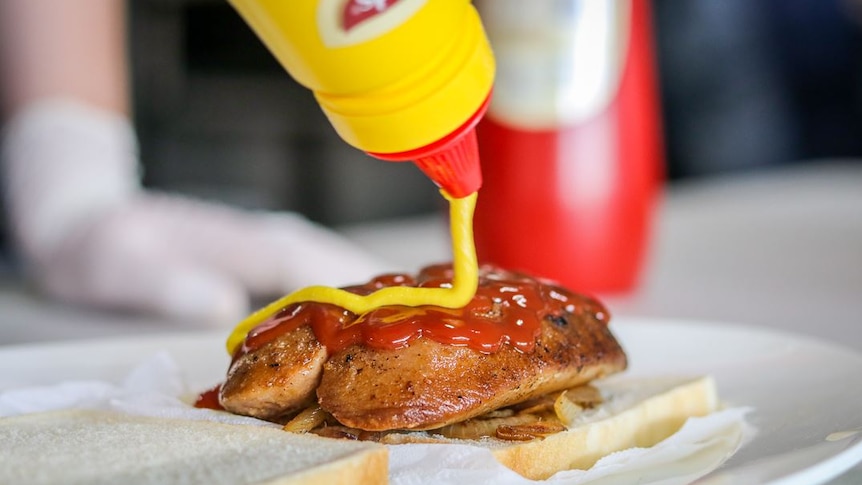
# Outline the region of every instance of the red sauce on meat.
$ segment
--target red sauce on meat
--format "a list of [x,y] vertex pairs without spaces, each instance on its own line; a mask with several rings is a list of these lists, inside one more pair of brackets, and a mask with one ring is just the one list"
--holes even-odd
[[194,403],[194,407],[199,408],[220,410],[224,410],[219,401],[219,393],[221,385],[220,384],[200,394]]
[[[333,354],[355,343],[378,349],[399,349],[407,346],[415,339],[422,337],[441,343],[469,347],[482,353],[493,353],[505,344],[523,352],[532,352],[544,318],[559,319],[555,323],[564,325],[567,314],[582,314],[587,312],[607,324],[609,316],[604,307],[593,299],[571,292],[552,283],[518,273],[505,271],[489,266],[480,268],[479,288],[473,300],[463,308],[417,307],[393,306],[380,308],[363,315],[357,315],[334,305],[311,302],[292,304],[252,330],[233,358],[257,349],[280,336],[304,325],[310,325],[317,339]],[[451,265],[435,265],[423,269],[415,278],[405,274],[383,275],[363,285],[344,288],[354,293],[365,295],[383,287],[393,286],[450,287],[453,275]]]

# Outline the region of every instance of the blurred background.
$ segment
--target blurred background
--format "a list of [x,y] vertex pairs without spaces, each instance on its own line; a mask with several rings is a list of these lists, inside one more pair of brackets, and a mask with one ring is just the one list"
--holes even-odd
[[[226,1],[217,0],[131,0],[130,9],[135,121],[139,132],[146,185],[249,208],[296,210],[324,224],[338,225],[432,212],[441,207],[436,189],[413,165],[380,163],[344,144],[330,127],[310,93],[289,78]],[[670,182],[820,159],[862,156],[862,26],[859,6],[851,0],[655,0],[653,8],[664,124],[667,176]]]
[[[363,218],[379,218],[432,210],[437,192],[412,168],[374,162],[339,141],[309,94],[288,77],[227,3],[216,0],[137,0],[131,2],[136,117],[141,133],[148,183],[211,197],[224,197],[241,205],[297,209],[325,223],[341,223]],[[658,58],[665,125],[668,174],[671,180],[827,157],[852,157],[862,154],[862,32],[856,4],[849,0],[658,0],[653,2]],[[398,177],[399,185],[391,185],[391,177]],[[386,189],[386,201],[376,195]]]
[[[294,208],[321,222],[337,224],[364,218],[383,218],[435,209],[437,191],[413,168],[375,162],[338,140],[309,93],[290,79],[226,2],[215,0],[136,0],[131,2],[136,119],[139,126],[148,183],[253,207]],[[665,127],[668,176],[672,180],[828,157],[852,157],[862,154],[862,32],[856,4],[849,0],[656,0],[653,7]],[[387,198],[377,197],[385,189]]]

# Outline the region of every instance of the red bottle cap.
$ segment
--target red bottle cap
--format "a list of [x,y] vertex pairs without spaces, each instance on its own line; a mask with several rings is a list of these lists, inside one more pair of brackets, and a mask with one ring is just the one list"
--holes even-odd
[[397,153],[368,153],[374,157],[389,161],[412,161],[433,181],[454,198],[463,198],[477,191],[482,186],[482,176],[475,127],[487,109],[490,98],[490,93],[474,114],[464,123],[450,134],[428,145],[409,151]]

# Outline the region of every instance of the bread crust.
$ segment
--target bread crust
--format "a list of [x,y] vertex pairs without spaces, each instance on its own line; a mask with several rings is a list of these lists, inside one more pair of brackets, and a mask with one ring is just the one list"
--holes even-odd
[[601,458],[615,452],[634,447],[650,447],[677,432],[688,418],[706,415],[716,411],[720,405],[716,384],[712,377],[649,379],[626,378],[618,379],[616,375],[608,386],[599,385],[609,401],[592,410],[592,418],[571,426],[568,430],[526,442],[511,442],[490,438],[478,440],[451,439],[425,432],[388,434],[382,442],[389,444],[429,443],[448,444],[466,444],[487,448],[501,464],[527,478],[534,480],[545,480],[561,470],[589,469]]

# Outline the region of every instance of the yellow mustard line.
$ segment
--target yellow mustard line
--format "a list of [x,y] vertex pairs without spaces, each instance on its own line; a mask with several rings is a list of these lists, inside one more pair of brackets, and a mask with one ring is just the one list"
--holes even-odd
[[478,285],[478,264],[473,236],[473,215],[477,197],[477,192],[458,200],[441,191],[450,204],[450,228],[452,244],[454,277],[452,287],[446,288],[384,287],[364,297],[338,288],[319,286],[306,287],[279,299],[256,311],[239,323],[227,339],[226,348],[232,355],[252,329],[285,307],[294,303],[310,301],[333,304],[359,315],[364,314],[384,306],[398,305],[414,307],[428,305],[449,308],[462,308],[475,296]]

